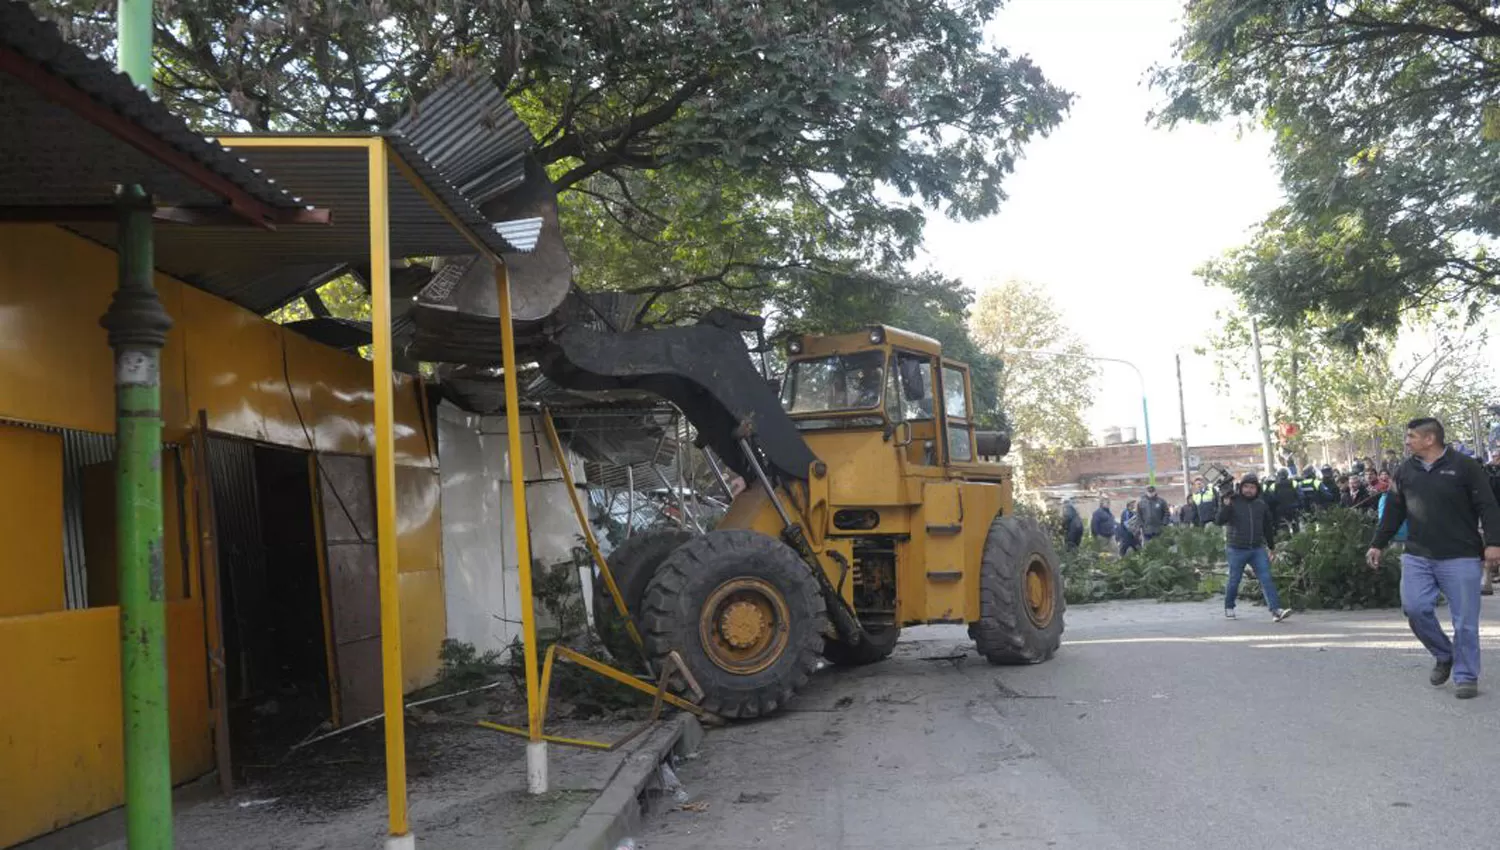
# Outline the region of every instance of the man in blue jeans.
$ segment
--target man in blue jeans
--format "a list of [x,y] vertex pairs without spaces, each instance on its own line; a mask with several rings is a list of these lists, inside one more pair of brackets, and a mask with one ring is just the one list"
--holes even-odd
[[[1382,552],[1405,521],[1408,527],[1406,549],[1402,556],[1401,599],[1411,629],[1436,660],[1428,681],[1435,687],[1454,679],[1456,696],[1462,700],[1477,697],[1480,668],[1479,627],[1482,578],[1486,566],[1500,562],[1500,510],[1484,469],[1476,460],[1446,447],[1444,428],[1436,418],[1418,418],[1407,424],[1405,444],[1411,456],[1394,471],[1385,510],[1366,556],[1371,569],[1379,569]],[[1454,633],[1450,640],[1434,613],[1439,592],[1448,600]]]
[[1275,523],[1268,505],[1260,497],[1260,483],[1256,474],[1251,471],[1240,480],[1237,494],[1223,497],[1216,521],[1226,529],[1226,552],[1229,568],[1229,578],[1225,599],[1225,618],[1234,619],[1238,591],[1244,567],[1248,564],[1253,567],[1274,620],[1278,622],[1285,620],[1292,612],[1280,607],[1279,599],[1270,570],[1269,552],[1274,546]]

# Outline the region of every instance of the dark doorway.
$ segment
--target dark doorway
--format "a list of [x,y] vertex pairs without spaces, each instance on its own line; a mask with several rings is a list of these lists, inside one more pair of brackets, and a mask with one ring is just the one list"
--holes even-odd
[[236,766],[275,763],[293,746],[331,719],[326,633],[309,458],[307,453],[223,438],[209,439],[223,610],[225,660],[229,694],[231,746]]

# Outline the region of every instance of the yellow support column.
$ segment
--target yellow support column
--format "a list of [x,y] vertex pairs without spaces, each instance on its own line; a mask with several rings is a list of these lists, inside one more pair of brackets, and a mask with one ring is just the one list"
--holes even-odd
[[408,824],[404,722],[401,628],[400,624],[394,438],[394,379],[392,353],[388,173],[388,152],[384,140],[372,140],[368,149],[371,287],[375,446],[375,469],[384,720],[389,817],[386,850],[411,850],[416,846]]
[[508,271],[499,259],[495,257],[496,279],[502,342],[502,358],[509,461],[520,585],[528,725],[527,764],[528,790],[534,795],[548,791],[547,744],[542,735],[542,707],[539,699],[536,633],[528,521],[515,345]]

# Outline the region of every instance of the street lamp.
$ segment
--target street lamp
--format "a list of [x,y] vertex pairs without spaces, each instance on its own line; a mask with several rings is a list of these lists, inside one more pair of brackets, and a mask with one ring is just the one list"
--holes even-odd
[[1134,370],[1140,383],[1146,450],[1146,460],[1148,468],[1148,484],[1155,485],[1154,453],[1152,446],[1149,416],[1144,378],[1142,372],[1133,362],[1119,358],[1036,349],[1014,348],[1008,350],[1012,352],[1055,357],[1101,361],[1123,364]]

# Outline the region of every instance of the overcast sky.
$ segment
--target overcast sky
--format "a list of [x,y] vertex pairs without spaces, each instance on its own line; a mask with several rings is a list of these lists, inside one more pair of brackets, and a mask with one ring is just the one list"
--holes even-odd
[[[918,260],[976,287],[991,279],[1021,278],[1046,289],[1096,354],[1132,359],[1145,374],[1154,441],[1180,436],[1174,353],[1182,353],[1191,443],[1258,442],[1258,427],[1237,421],[1255,416],[1254,387],[1242,386],[1231,397],[1214,395],[1212,364],[1192,353],[1213,332],[1215,311],[1233,304],[1224,293],[1205,287],[1192,273],[1202,262],[1246,241],[1251,226],[1281,200],[1267,135],[1240,135],[1235,127],[1182,127],[1170,131],[1149,126],[1145,118],[1160,97],[1143,82],[1150,65],[1169,60],[1182,0],[1011,0],[990,27],[991,38],[1017,53],[1030,54],[1050,79],[1077,95],[1073,108],[1053,136],[1032,143],[1006,187],[1009,197],[997,216],[963,225],[935,216],[928,225],[925,256]],[[1128,367],[1104,364],[1101,390],[1089,419],[1096,432],[1107,424],[1142,426],[1139,384]]]

